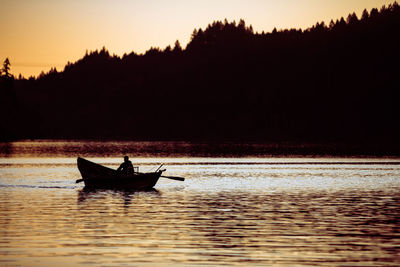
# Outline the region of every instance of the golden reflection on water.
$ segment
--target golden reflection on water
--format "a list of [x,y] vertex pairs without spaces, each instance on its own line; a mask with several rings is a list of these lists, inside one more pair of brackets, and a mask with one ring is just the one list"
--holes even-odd
[[316,192],[288,192],[284,194],[255,194],[245,191],[209,193],[211,194],[177,192],[173,190],[142,192],[97,191],[87,192],[80,190],[74,195],[53,190],[44,195],[41,189],[25,189],[3,194],[1,198],[1,232],[2,240],[0,249],[3,263],[31,264],[37,258],[41,264],[50,266],[49,257],[52,261],[82,265],[116,265],[133,263],[206,264],[218,265],[231,264],[279,264],[288,265],[299,264],[325,266],[345,264],[374,266],[376,262],[396,263],[399,259],[399,219],[400,198],[388,195],[382,191],[339,191],[334,193]]
[[[75,163],[68,158],[59,158],[59,163],[54,165],[54,158],[49,162],[45,159],[15,158],[14,162],[0,161],[0,266],[152,266],[247,265],[322,266],[374,266],[378,265],[395,266],[400,263],[400,166],[387,164],[323,164],[324,159],[316,159],[320,164],[275,164],[270,164],[274,159],[238,159],[232,158],[214,159],[169,158],[168,174],[187,177],[185,183],[164,179],[159,181],[154,190],[139,192],[104,190],[87,190],[73,183],[79,176]],[[150,168],[156,160],[140,158],[146,169]],[[107,165],[115,168],[118,157],[106,160]]]

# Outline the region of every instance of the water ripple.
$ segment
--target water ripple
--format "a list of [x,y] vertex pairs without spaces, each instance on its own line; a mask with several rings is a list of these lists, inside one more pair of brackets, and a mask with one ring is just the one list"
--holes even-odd
[[79,176],[75,166],[67,162],[51,167],[47,164],[1,165],[0,172],[0,265],[13,266],[53,266],[57,264],[72,266],[119,266],[123,265],[158,266],[240,265],[327,266],[397,266],[400,261],[400,165],[358,164],[302,164],[282,165],[237,163],[233,164],[192,164],[191,159],[185,164],[169,165],[167,170],[175,175],[187,177],[184,183],[165,179],[159,181],[154,190],[144,191],[105,190],[90,190],[74,183]]

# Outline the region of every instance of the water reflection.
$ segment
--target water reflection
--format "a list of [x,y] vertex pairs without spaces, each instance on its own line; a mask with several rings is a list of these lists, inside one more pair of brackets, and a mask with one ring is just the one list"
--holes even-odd
[[400,203],[398,197],[388,197],[379,190],[358,192],[362,197],[355,197],[354,192],[287,192],[287,194],[272,194],[260,195],[247,192],[237,192],[194,196],[191,200],[194,205],[184,211],[184,223],[179,223],[190,228],[186,235],[187,243],[182,240],[176,246],[186,248],[195,242],[198,249],[204,249],[201,253],[205,261],[224,262],[240,262],[244,260],[249,263],[273,263],[272,259],[279,257],[279,262],[285,264],[295,264],[300,262],[318,265],[330,265],[334,263],[349,262],[354,264],[365,260],[372,262],[377,258],[395,262],[399,260],[398,255],[400,251],[398,246],[400,221],[399,213],[394,210],[400,208]]
[[[332,149],[327,149],[326,145],[318,144],[313,144],[304,145],[300,148],[292,144],[286,144],[238,143],[229,142],[215,143],[201,143],[177,141],[162,142],[148,141],[150,142],[136,141],[94,141],[87,140],[83,141],[77,140],[24,140],[26,141],[6,142],[0,142],[0,157],[74,157],[78,156],[87,157],[120,157],[127,154],[137,157],[168,157],[172,156],[177,157],[240,157],[249,156],[262,157],[274,155],[290,154],[301,155],[304,151],[306,155],[314,151],[313,155],[326,155],[327,151],[336,152]],[[337,154],[340,150],[345,155],[349,152],[348,147],[337,148]]]
[[143,195],[155,197],[153,196],[161,196],[161,192],[154,188],[150,189],[137,191],[135,190],[111,189],[96,189],[89,187],[85,187],[78,191],[78,204],[85,204],[85,202],[88,202],[93,199],[103,201],[106,205],[107,201],[106,198],[110,197],[116,199],[123,199],[124,203],[124,207],[129,207],[135,195],[139,197],[143,197]]
[[[162,178],[156,185],[157,190],[135,192],[120,190],[91,190],[74,183],[80,177],[75,158],[20,158],[0,160],[0,265],[19,266],[42,266],[64,265],[69,266],[129,266],[133,265],[164,266],[227,266],[269,265],[290,266],[356,266],[397,265],[400,261],[400,168],[398,164],[380,164],[388,159],[357,159],[229,158],[164,158],[168,163],[168,173],[172,176],[182,176],[187,178],[184,183]],[[136,159],[147,167],[154,166],[154,157]],[[104,158],[108,166],[115,167],[120,158]],[[311,160],[318,164],[308,164]]]
[[8,157],[12,155],[13,153],[14,155],[14,148],[12,143],[10,142],[0,142],[0,155],[2,155],[6,157]]

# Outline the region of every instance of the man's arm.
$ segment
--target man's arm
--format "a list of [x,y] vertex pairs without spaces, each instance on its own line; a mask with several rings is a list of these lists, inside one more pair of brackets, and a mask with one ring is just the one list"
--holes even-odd
[[120,171],[123,167],[124,163],[122,163],[117,170],[118,171]]

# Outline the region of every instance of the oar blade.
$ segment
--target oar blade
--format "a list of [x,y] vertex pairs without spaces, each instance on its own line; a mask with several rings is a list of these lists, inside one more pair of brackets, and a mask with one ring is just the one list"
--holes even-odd
[[180,181],[184,181],[186,179],[182,177],[167,176],[162,176],[160,177],[171,179]]

